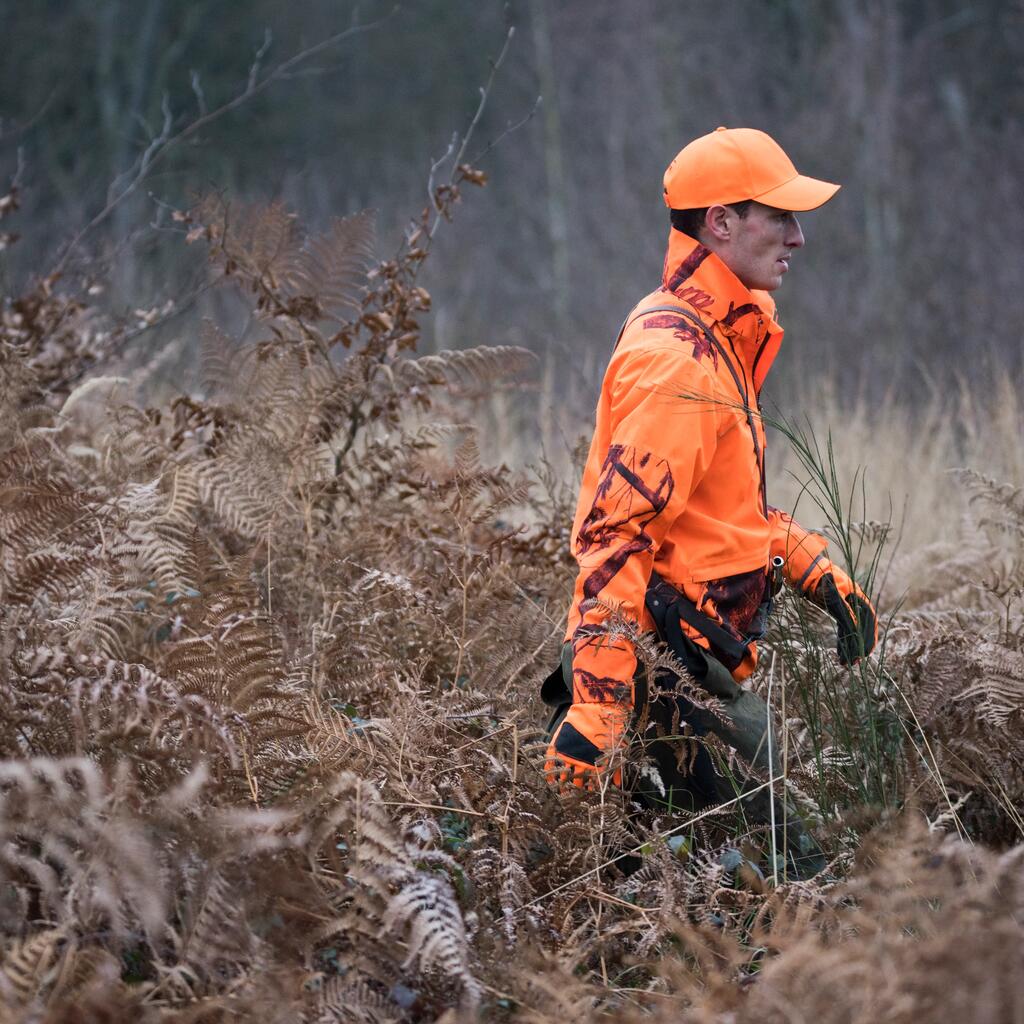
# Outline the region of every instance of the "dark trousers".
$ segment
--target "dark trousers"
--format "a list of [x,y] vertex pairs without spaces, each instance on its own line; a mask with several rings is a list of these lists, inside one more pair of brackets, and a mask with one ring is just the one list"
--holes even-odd
[[[702,685],[720,704],[716,712],[696,705],[679,691],[679,678],[667,671],[649,686],[641,670],[634,683],[636,713],[631,724],[635,754],[623,781],[630,795],[642,806],[686,817],[737,798],[747,823],[768,825],[772,817],[772,795],[755,775],[718,773],[703,737],[714,734],[765,777],[781,777],[781,761],[768,707],[760,697],[735,683],[727,669],[704,651],[700,652],[708,664]],[[808,877],[825,868],[826,860],[784,792],[774,799],[778,849],[783,850],[792,877]],[[562,666],[545,681],[541,696],[554,709],[547,730],[551,737],[571,706],[572,684],[571,646],[563,648]]]

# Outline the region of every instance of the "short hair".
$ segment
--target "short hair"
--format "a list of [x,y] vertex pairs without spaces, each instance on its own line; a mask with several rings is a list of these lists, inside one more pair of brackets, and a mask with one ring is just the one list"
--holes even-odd
[[[672,227],[698,240],[700,231],[704,225],[707,212],[710,207],[680,210],[674,209],[670,210],[670,218]],[[741,219],[745,218],[754,200],[744,200],[739,202],[724,204],[737,213]]]

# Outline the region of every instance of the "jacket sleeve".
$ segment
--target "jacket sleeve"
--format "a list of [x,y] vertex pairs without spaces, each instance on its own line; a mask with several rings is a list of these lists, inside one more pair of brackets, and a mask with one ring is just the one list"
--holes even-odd
[[610,402],[610,443],[592,489],[592,503],[575,536],[574,553],[579,566],[574,595],[578,623],[572,634],[573,662],[573,698],[575,703],[610,702],[632,708],[636,658],[630,641],[610,635],[601,627],[611,608],[639,623],[654,558],[666,534],[705,473],[716,448],[722,405],[715,397],[715,380],[692,356],[674,347],[642,351],[624,362],[605,386]]
[[877,614],[868,596],[848,573],[829,559],[826,539],[806,530],[780,509],[769,508],[771,528],[771,555],[784,557],[783,570],[786,581],[803,596],[824,609],[836,619],[838,628],[837,651],[841,665],[851,665],[872,652],[878,641],[878,625]]
[[805,529],[786,513],[774,507],[769,507],[769,520],[771,531],[770,552],[772,557],[783,557],[783,574],[787,583],[805,597],[814,598],[820,581],[826,575],[831,574],[844,595],[859,590],[844,570],[829,559],[827,538]]

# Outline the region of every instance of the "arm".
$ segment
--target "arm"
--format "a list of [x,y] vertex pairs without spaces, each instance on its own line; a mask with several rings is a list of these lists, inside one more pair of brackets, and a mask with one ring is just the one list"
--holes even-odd
[[591,504],[574,537],[574,552],[579,566],[570,618],[576,622],[571,638],[573,653],[573,705],[550,743],[546,771],[581,786],[596,782],[602,756],[619,747],[633,703],[633,679],[637,661],[630,641],[609,636],[603,627],[610,607],[639,622],[655,556],[664,538],[707,469],[716,447],[721,404],[713,396],[704,402],[694,395],[714,395],[714,380],[688,353],[674,347],[639,353],[604,383],[610,411],[610,443],[604,453],[591,451],[581,493],[581,507]]
[[825,538],[806,530],[787,514],[776,508],[769,508],[769,521],[771,529],[771,556],[783,558],[783,573],[787,583],[801,594],[829,612],[837,622],[838,634],[837,651],[843,665],[851,664],[870,653],[877,642],[877,618],[874,609],[866,595],[852,578],[829,558]]

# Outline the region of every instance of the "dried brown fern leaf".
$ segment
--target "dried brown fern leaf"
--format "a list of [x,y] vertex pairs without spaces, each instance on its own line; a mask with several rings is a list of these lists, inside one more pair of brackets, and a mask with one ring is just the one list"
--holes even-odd
[[462,915],[450,882],[441,875],[420,872],[405,884],[388,902],[382,922],[383,927],[390,931],[406,930],[407,954],[402,966],[406,970],[413,967],[425,973],[434,972],[461,985],[467,1006],[476,1006],[482,993],[479,983],[470,970],[468,941]]
[[170,600],[195,590],[198,572],[195,544],[201,498],[195,472],[188,466],[170,466],[166,482],[156,479],[144,484],[130,484],[115,499],[114,505],[124,524],[124,542],[112,553],[125,570],[135,570],[138,579],[147,585],[157,584],[158,594]]
[[[972,794],[968,810],[960,817],[971,822],[979,834],[999,843],[1024,834],[1024,820],[1017,809],[1024,798],[1024,747],[1017,740],[1017,724],[1024,721],[1024,666],[1020,653],[994,642],[978,643],[965,634],[946,629],[930,632],[919,627],[898,632],[891,664],[901,672],[902,695],[912,711],[916,727],[926,737],[922,744],[930,771],[924,791],[918,795],[923,804],[940,800],[944,803],[968,793]],[[941,793],[943,779],[949,793]]]
[[969,468],[959,468],[951,471],[958,481],[971,494],[971,502],[982,511],[977,523],[982,526],[992,526],[1018,539],[1024,526],[1024,488],[1000,481]]
[[[308,987],[316,989],[315,1007],[303,1018],[305,1024],[398,1024],[404,1018],[403,1007],[388,997],[379,985],[375,986],[363,979],[353,979],[346,977],[321,977]],[[414,996],[412,990],[402,987],[394,994]]]
[[254,347],[239,344],[210,318],[203,318],[200,329],[200,374],[199,381],[206,402],[231,404],[246,394],[257,370]]
[[[951,839],[939,842],[924,836],[919,826],[879,837],[863,850],[857,873],[829,897],[834,907],[815,928],[803,917],[776,921],[767,940],[779,953],[769,959],[734,1011],[737,1022],[799,1020],[847,1022],[938,1020],[960,1015],[987,1021],[1012,1019],[1021,1006],[1016,985],[991,986],[992,977],[1013,978],[1019,969],[1019,921],[1020,887],[1015,878],[1019,863],[1019,850],[1002,858]],[[707,1020],[724,1003],[719,993],[708,993],[684,1019]],[[841,988],[820,985],[821,978],[843,979]],[[964,958],[964,948],[984,949],[984,956]]]
[[571,946],[551,953],[536,947],[529,949],[514,969],[504,972],[501,979],[503,991],[507,992],[516,1006],[516,1017],[530,1024],[557,1024],[562,1021],[576,1021],[600,1019],[604,994],[598,986],[587,983],[578,970],[577,950]]
[[306,240],[290,277],[285,283],[290,293],[315,299],[323,318],[342,322],[360,309],[361,299],[368,283],[367,272],[375,260],[376,234],[374,211],[363,211],[349,217],[334,219],[325,234]]
[[90,493],[79,486],[64,464],[37,448],[26,457],[23,452],[12,452],[0,462],[0,477],[4,480],[0,492],[0,528],[5,541],[5,565],[14,552],[28,553],[35,549],[59,542],[87,548],[99,540],[99,511],[96,493]]
[[1024,654],[993,643],[983,643],[973,647],[971,660],[981,673],[981,677],[961,690],[954,699],[971,705],[973,713],[993,729],[1007,728],[1011,716],[1024,719]]
[[481,920],[480,926],[481,944],[492,945],[499,935],[508,949],[514,948],[523,929],[533,930],[540,926],[542,918],[539,909],[532,903],[535,893],[517,851],[515,856],[506,855],[497,847],[479,847],[470,852],[465,868],[475,887],[477,913]]
[[224,440],[216,456],[195,465],[199,493],[203,501],[229,529],[248,539],[265,538],[288,507],[288,494],[280,486],[281,481],[289,478],[291,465],[273,435],[255,428],[235,432]]
[[211,323],[204,327],[204,348],[210,350],[204,361],[204,384],[216,404],[206,403],[214,414],[218,429],[216,446],[207,444],[207,454],[215,455],[221,440],[246,429],[253,429],[273,439],[280,448],[302,462],[304,446],[330,432],[326,425],[331,405],[346,394],[346,369],[334,366],[322,358],[312,358],[308,352],[282,341],[236,346]]
[[174,956],[173,963],[157,965],[161,976],[157,991],[164,990],[181,998],[215,994],[225,982],[261,965],[262,955],[259,941],[246,918],[246,907],[238,900],[238,887],[222,874],[215,865],[209,865],[191,884],[182,908],[180,933],[172,933]]
[[160,857],[141,823],[123,804],[121,796],[91,761],[82,758],[59,760],[37,758],[29,760],[0,762],[0,816],[3,842],[0,846],[0,870],[6,881],[35,888],[40,908],[54,923],[69,924],[78,919],[125,937],[137,926],[151,935],[159,935],[166,919],[167,897],[157,867]]
[[48,993],[58,980],[66,953],[68,936],[63,928],[51,928],[38,931],[26,939],[9,941],[0,953],[0,1000],[8,1014],[16,1009],[32,1009],[39,1006],[39,997]]
[[53,545],[22,553],[20,558],[11,558],[16,562],[6,574],[3,597],[15,604],[36,604],[43,613],[55,618],[60,617],[66,607],[79,602],[99,583],[101,570],[97,560],[89,550],[75,550],[69,545]]
[[451,439],[464,433],[464,429],[456,424],[428,423],[405,429],[382,431],[368,429],[360,443],[352,445],[336,463],[337,479],[334,483],[339,493],[347,499],[345,511],[351,515],[358,506],[368,500],[382,501],[393,497],[401,501],[416,500],[426,489],[429,472],[425,467],[426,457]]
[[161,661],[163,674],[185,690],[206,697],[214,707],[245,713],[251,726],[266,718],[292,711],[296,697],[283,686],[287,674],[283,663],[281,642],[272,619],[262,607],[254,587],[236,575],[225,579],[220,585],[203,583],[201,593],[183,612],[185,623],[181,639],[167,646]]
[[470,387],[493,386],[496,381],[516,376],[535,365],[536,357],[530,350],[514,346],[481,346],[467,349],[448,351],[412,359],[400,360],[391,365],[390,371],[398,385],[404,387]]
[[73,986],[62,986],[48,1001],[44,1016],[33,1015],[30,1020],[41,1020],[48,1024],[118,1024],[129,1020],[136,1024],[161,1024],[169,1018],[158,1009],[144,1003],[144,993],[138,990],[140,986],[129,986],[120,980],[121,963],[114,957],[101,951],[88,949],[76,953],[75,968],[77,973],[79,961],[86,960],[92,970]]
[[102,1024],[119,1019],[145,1020],[148,1015],[142,1005],[140,994],[135,993],[120,979],[123,968],[121,960],[108,950],[96,945],[88,945],[80,941],[69,950],[58,981],[46,1001],[46,1024],[59,1024],[64,1021],[86,1024]]
[[228,273],[240,273],[255,283],[263,283],[268,290],[276,289],[294,273],[301,248],[301,234],[294,214],[288,212],[283,203],[253,204],[226,202],[216,196],[208,196],[197,204],[193,212],[196,218],[205,225],[209,237],[216,245]]
[[[373,787],[347,772],[336,779],[323,802],[323,815],[311,829],[310,844],[323,865],[316,875],[337,906],[338,918],[323,929],[322,938],[332,937],[348,946],[357,940],[361,945],[351,951],[349,961],[367,976],[385,981],[413,968],[430,975],[440,967],[449,982],[457,985],[470,1005],[479,1000],[480,986],[471,968],[469,950],[462,916],[445,870],[455,867],[450,857],[425,845],[414,830],[403,837],[395,828]],[[399,962],[394,943],[396,938],[404,948],[404,958]],[[344,854],[339,857],[338,835],[343,837]],[[342,874],[356,884],[347,886],[340,882]]]
[[[143,665],[122,662],[96,652],[72,652],[58,641],[23,645],[9,659],[6,719],[34,752],[55,756],[87,755],[109,765],[121,757],[133,757],[150,763],[153,770],[159,762],[172,774],[185,769],[202,755],[214,751],[231,763],[235,757],[235,733],[241,731],[239,722],[216,712],[208,703],[184,692]],[[13,753],[14,737],[8,737],[4,745]]]
[[307,701],[305,714],[310,730],[302,736],[310,752],[325,772],[339,769],[347,763],[351,764],[366,748],[360,741],[360,733],[372,724],[354,715],[345,714],[337,708],[337,701],[323,701],[314,698]]

